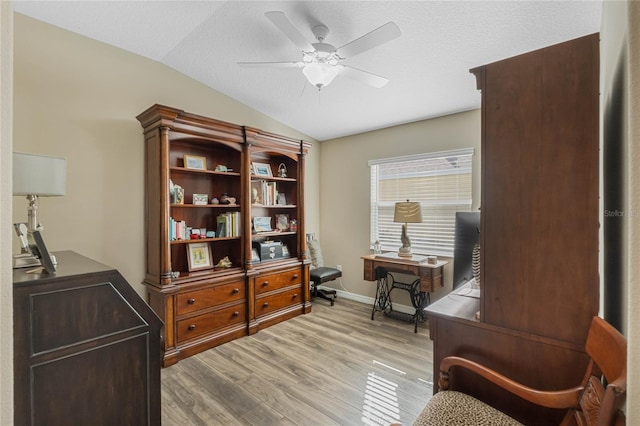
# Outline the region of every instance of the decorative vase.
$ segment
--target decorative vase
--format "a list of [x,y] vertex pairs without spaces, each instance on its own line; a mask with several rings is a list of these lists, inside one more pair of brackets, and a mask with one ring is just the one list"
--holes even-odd
[[472,255],[472,273],[477,286],[480,287],[481,282],[480,279],[480,244],[475,244],[473,248]]

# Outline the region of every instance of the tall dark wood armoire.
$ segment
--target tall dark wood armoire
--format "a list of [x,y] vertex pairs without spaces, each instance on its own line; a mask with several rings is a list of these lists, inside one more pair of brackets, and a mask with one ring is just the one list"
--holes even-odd
[[[579,384],[586,361],[584,346],[591,319],[599,309],[598,241],[599,111],[599,34],[593,34],[473,69],[482,98],[481,293],[480,299],[452,295],[427,307],[434,348],[434,375],[442,358],[451,355],[466,356],[536,389],[558,389]],[[459,373],[457,383],[464,389],[528,424],[548,424],[562,417],[562,413],[551,409],[542,417],[527,404],[503,394],[480,379]]]

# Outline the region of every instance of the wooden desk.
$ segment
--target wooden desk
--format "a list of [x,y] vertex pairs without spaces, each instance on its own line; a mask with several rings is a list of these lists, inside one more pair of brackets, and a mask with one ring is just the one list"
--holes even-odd
[[[443,286],[443,266],[449,262],[440,260],[433,264],[426,263],[426,256],[414,256],[410,258],[403,258],[394,253],[388,253],[380,255],[366,255],[361,257],[364,262],[364,280],[377,282],[376,295],[371,316],[372,320],[376,311],[381,311],[387,315],[414,322],[414,331],[417,332],[418,321],[423,318],[423,308],[430,303],[429,293]],[[412,304],[416,311],[413,316],[393,310],[390,294],[392,290],[397,288],[408,291],[410,295]],[[389,272],[397,272],[418,277],[411,283],[398,282]]]
[[[475,314],[480,308],[480,299],[458,294],[454,291],[425,308],[424,312],[429,322],[429,330],[433,345],[434,360],[433,365],[434,393],[438,391],[437,381],[439,376],[439,367],[442,359],[448,356],[460,356],[479,363],[497,371],[508,377],[533,388],[549,390],[569,388],[580,382],[589,359],[580,346],[550,338],[493,325],[476,319]],[[469,394],[510,415],[525,424],[536,425],[558,424],[564,414],[564,410],[545,409],[543,410],[490,384],[480,377],[467,371],[453,369],[451,376],[451,389]]]

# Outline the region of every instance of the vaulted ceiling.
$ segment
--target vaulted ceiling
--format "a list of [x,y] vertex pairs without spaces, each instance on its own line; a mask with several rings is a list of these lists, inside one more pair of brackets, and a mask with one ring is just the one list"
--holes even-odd
[[[317,140],[324,140],[477,108],[481,101],[470,68],[599,31],[602,1],[58,1],[33,1],[15,0],[13,9],[20,13],[161,62]],[[391,21],[398,25],[402,36],[346,60],[344,64],[388,78],[390,82],[381,88],[374,88],[341,75],[320,91],[308,82],[299,68],[240,68],[237,61],[301,61],[301,51],[264,14],[269,11],[282,11],[305,38],[314,43],[313,27],[321,23],[330,29],[325,42],[339,47]]]

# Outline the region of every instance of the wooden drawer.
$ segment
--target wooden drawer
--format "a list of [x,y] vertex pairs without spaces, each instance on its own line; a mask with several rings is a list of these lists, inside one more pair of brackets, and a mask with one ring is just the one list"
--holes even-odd
[[239,304],[234,306],[186,319],[177,322],[177,338],[178,342],[182,342],[203,335],[210,333],[223,327],[244,322],[246,318],[246,304]]
[[420,291],[427,292],[432,292],[436,289],[443,287],[442,272],[443,267],[439,267],[435,268],[422,268],[420,272]]
[[300,287],[287,291],[262,298],[256,300],[255,311],[257,317],[301,302],[302,298]]
[[239,281],[232,283],[212,286],[204,289],[178,294],[176,298],[176,305],[177,315],[181,315],[202,309],[212,307],[221,304],[244,299],[246,294],[244,281]]
[[256,294],[260,294],[293,285],[301,283],[301,278],[302,274],[299,268],[293,270],[287,271],[264,275],[258,276],[255,280],[256,290]]

